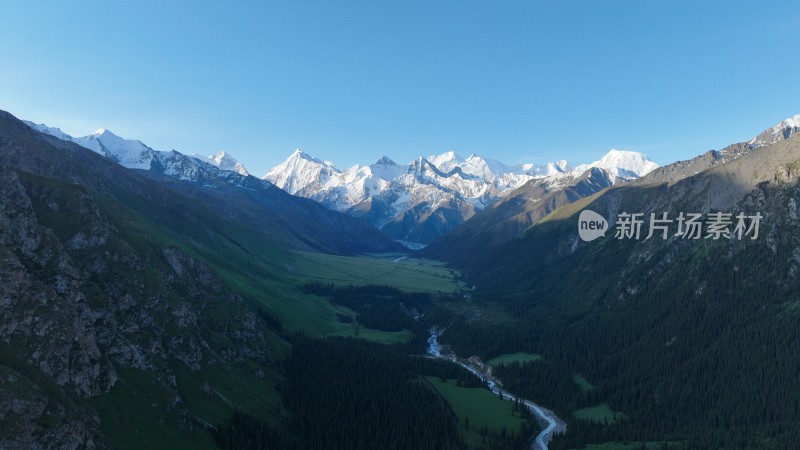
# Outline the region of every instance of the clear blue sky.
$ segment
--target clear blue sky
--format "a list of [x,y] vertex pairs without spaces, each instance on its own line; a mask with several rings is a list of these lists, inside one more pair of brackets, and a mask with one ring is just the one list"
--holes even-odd
[[52,2],[4,0],[0,5],[0,107],[22,118],[57,126],[74,135],[85,135],[103,126],[126,138],[136,138],[157,149],[207,154],[226,149],[259,177],[298,147],[340,166],[372,162],[385,154],[403,163],[417,156],[453,150],[464,156],[475,153],[510,163],[567,159],[574,163],[591,162],[613,147],[643,152],[662,164],[745,139],[800,110],[800,11],[790,2],[700,1],[476,1],[262,1],[257,2],[153,1]]

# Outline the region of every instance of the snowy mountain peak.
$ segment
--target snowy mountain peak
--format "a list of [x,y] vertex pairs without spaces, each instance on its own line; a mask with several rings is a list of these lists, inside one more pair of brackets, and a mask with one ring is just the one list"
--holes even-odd
[[301,160],[323,165],[332,166],[332,163],[318,159],[307,153],[301,149],[297,149],[286,159],[285,163]]
[[788,127],[800,128],[800,114],[791,117],[783,121],[782,123]]
[[585,170],[592,167],[605,169],[622,179],[632,179],[641,177],[660,166],[645,156],[643,153],[614,149],[611,149],[608,153],[599,160],[587,165],[578,166],[575,170]]
[[761,133],[748,142],[752,146],[759,147],[773,144],[779,141],[787,139],[799,133],[800,133],[800,115],[795,115],[782,121]]
[[395,166],[399,165],[387,156],[382,156],[377,162],[372,165],[373,167],[376,166],[381,166],[385,165],[386,166]]
[[270,170],[263,178],[269,181],[293,195],[301,195],[306,189],[315,188],[322,188],[329,180],[332,175],[342,173],[334,165],[329,162],[320,160],[306,153],[300,149],[297,149],[282,163]]
[[447,151],[447,152],[437,155],[430,156],[425,160],[443,172],[449,172],[466,161],[453,151]]
[[541,173],[545,174],[545,176],[549,176],[570,171],[570,166],[566,160],[560,160],[555,162],[549,162],[545,164],[539,169]]
[[443,161],[464,161],[455,151],[448,151],[439,155],[431,156],[428,159],[432,161],[434,160]]
[[220,169],[223,170],[235,172],[243,176],[247,176],[250,174],[241,163],[225,151],[221,151],[208,157],[196,154],[190,155],[193,157],[200,160],[214,165]]
[[388,182],[406,173],[407,166],[398,164],[388,157],[387,156],[383,156],[375,163],[369,166],[369,170],[372,175],[378,179]]
[[139,169],[150,169],[155,153],[155,151],[138,140],[128,140],[120,137],[106,129],[98,129],[92,134],[83,137],[67,139],[93,151],[116,161],[125,167]]

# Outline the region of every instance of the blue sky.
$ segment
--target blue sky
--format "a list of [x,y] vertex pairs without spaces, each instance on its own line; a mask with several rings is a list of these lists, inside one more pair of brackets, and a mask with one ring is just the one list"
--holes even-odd
[[85,135],[102,126],[124,137],[140,139],[155,149],[207,154],[226,149],[259,177],[298,148],[343,167],[376,161],[383,154],[405,163],[416,156],[454,150],[463,156],[474,153],[512,163],[566,159],[576,164],[597,159],[612,147],[643,152],[662,165],[745,139],[800,110],[800,60],[797,56],[800,13],[790,2],[689,1],[393,1],[288,1],[232,2],[176,1],[50,2],[5,0],[0,8],[0,108],[26,119],[58,126],[72,135]]

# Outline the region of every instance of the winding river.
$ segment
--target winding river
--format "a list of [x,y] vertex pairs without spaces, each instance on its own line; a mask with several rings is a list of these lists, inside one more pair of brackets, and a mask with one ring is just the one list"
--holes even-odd
[[541,424],[545,424],[545,428],[531,441],[531,449],[536,450],[547,450],[547,445],[555,434],[560,434],[566,432],[566,423],[559,419],[553,412],[534,403],[528,400],[520,398],[503,390],[497,379],[482,372],[477,366],[466,360],[460,359],[454,355],[448,355],[442,354],[442,348],[438,341],[440,331],[433,329],[428,340],[428,354],[433,357],[447,360],[460,365],[482,380],[493,393],[501,395],[503,399],[511,401],[519,401],[523,404],[528,407]]

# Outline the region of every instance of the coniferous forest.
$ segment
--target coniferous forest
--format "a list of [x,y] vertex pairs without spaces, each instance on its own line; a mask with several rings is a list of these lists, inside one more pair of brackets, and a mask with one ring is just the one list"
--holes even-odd
[[[498,366],[496,373],[509,390],[552,407],[568,424],[568,433],[553,440],[552,449],[570,449],[597,442],[666,442],[686,448],[796,448],[800,440],[800,392],[797,388],[797,377],[800,372],[800,315],[796,306],[800,293],[793,254],[797,225],[780,214],[783,206],[798,194],[796,187],[762,188],[768,200],[762,207],[779,218],[764,230],[767,239],[774,239],[774,246],[756,242],[701,242],[688,246],[677,243],[650,250],[651,262],[639,264],[619,276],[620,269],[636,250],[635,243],[613,242],[595,254],[590,247],[554,263],[529,264],[503,275],[485,274],[480,279],[487,284],[494,275],[493,293],[473,296],[472,303],[488,311],[499,306],[519,319],[498,325],[477,326],[464,318],[456,319],[441,338],[460,352],[488,358],[500,354],[519,351],[543,354],[539,362]],[[576,420],[571,412],[605,403],[618,415],[611,423]],[[460,307],[437,304],[431,314],[440,320],[449,316]],[[574,381],[578,374],[593,385],[588,390]]]
[[[391,331],[396,320],[413,329],[414,334],[405,345],[386,345],[355,338],[312,338],[299,334],[287,336],[292,342],[292,352],[281,368],[285,380],[278,388],[288,414],[285,422],[276,426],[267,424],[238,411],[227,424],[215,432],[215,439],[224,449],[371,449],[380,448],[403,449],[453,449],[469,447],[458,433],[458,418],[444,398],[426,381],[425,376],[454,381],[460,387],[485,388],[478,378],[459,366],[449,362],[430,358],[425,355],[425,344],[428,334],[421,322],[415,322],[409,312],[411,308],[423,311],[437,301],[453,301],[458,297],[416,293],[410,294],[387,286],[337,287],[318,283],[301,286],[306,292],[326,296],[333,302],[349,306],[361,316],[367,310]],[[477,430],[486,448],[522,448],[536,432],[537,427],[530,418],[524,429],[498,433],[487,430]],[[383,315],[392,316],[392,320],[382,320]]]

